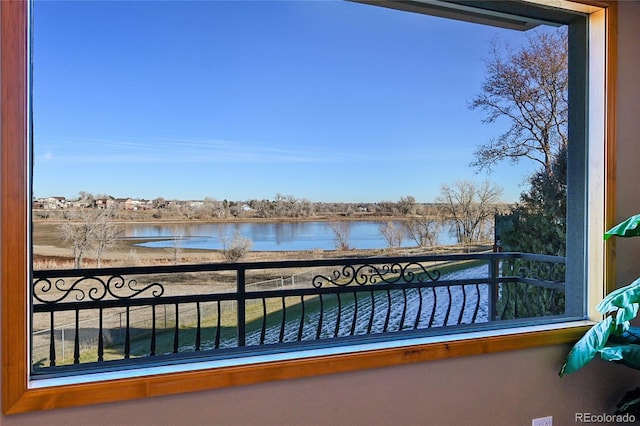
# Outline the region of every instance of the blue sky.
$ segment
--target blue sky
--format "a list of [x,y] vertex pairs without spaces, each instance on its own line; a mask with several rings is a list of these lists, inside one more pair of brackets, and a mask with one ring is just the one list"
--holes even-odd
[[515,201],[523,188],[524,177],[535,169],[533,163],[502,164],[488,176],[469,167],[475,148],[503,131],[507,123],[482,124],[483,113],[468,109],[469,102],[480,90],[492,38],[516,46],[525,42],[527,34],[347,2],[329,1],[276,1],[112,2],[78,1],[65,2],[37,0],[34,9],[34,196],[77,196],[79,190],[122,197],[181,199],[272,199],[277,192],[315,201],[393,201],[410,194],[423,203],[433,201],[443,184],[461,179],[490,180],[505,188],[504,201]]

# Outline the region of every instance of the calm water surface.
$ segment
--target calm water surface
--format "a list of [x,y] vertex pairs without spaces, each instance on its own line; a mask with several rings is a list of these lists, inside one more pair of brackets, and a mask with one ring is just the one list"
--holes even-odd
[[[139,244],[148,247],[173,247],[176,235],[184,237],[179,242],[181,248],[208,249],[222,249],[225,242],[231,241],[236,232],[252,241],[252,251],[293,251],[321,249],[326,250],[335,249],[335,238],[328,222],[283,222],[271,223],[262,222],[258,223],[201,223],[179,224],[138,224],[126,226],[125,238],[139,238],[156,240]],[[350,223],[349,245],[355,249],[377,249],[386,248],[387,244],[380,232],[380,227],[388,222],[354,221]],[[455,242],[445,230],[439,237],[439,244],[451,244]],[[402,247],[416,246],[415,241],[406,237],[402,242]],[[402,227],[401,223],[394,222],[395,226]]]

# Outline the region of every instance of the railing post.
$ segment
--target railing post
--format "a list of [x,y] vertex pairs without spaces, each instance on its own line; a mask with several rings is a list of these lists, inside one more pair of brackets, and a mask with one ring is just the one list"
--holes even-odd
[[238,346],[242,347],[246,345],[246,336],[245,309],[246,305],[245,298],[246,293],[245,282],[245,268],[238,268],[237,271],[237,309],[238,339]]
[[489,293],[489,299],[488,301],[489,305],[488,309],[489,321],[493,321],[497,319],[497,309],[498,295],[499,259],[492,256],[489,265],[490,269],[489,273],[490,275],[489,280],[490,284]]

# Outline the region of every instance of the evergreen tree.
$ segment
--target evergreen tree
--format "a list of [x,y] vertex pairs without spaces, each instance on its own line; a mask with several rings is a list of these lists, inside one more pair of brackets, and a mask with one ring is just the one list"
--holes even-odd
[[543,169],[533,175],[529,181],[531,186],[528,192],[521,194],[520,201],[513,210],[509,218],[510,226],[505,226],[499,235],[503,249],[510,251],[518,251],[532,253],[564,256],[566,251],[566,207],[567,187],[566,148],[563,148],[554,159],[550,175]]
[[[521,198],[511,214],[497,220],[496,227],[501,230],[499,236],[502,249],[509,251],[564,256],[566,252],[566,197],[567,193],[566,176],[566,148],[560,151],[553,161],[550,174],[543,168],[529,179],[531,186],[529,192],[521,194]],[[502,297],[498,303],[500,311],[508,313],[503,318],[516,318],[551,315],[561,315],[564,311],[564,293],[556,290],[517,284],[519,285],[507,285],[502,291]],[[564,268],[554,270],[543,262],[517,260],[512,262],[505,262],[502,266],[504,275],[518,275],[520,268],[535,276],[541,274],[540,278],[545,279],[563,276]],[[526,309],[517,310],[514,304],[516,300],[533,301]]]

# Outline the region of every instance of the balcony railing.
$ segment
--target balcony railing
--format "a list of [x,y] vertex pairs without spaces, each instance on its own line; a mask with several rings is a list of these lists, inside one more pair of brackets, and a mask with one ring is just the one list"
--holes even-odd
[[189,360],[199,357],[232,357],[320,346],[464,331],[530,318],[562,316],[564,309],[564,258],[520,253],[470,254],[336,259],[69,270],[41,270],[33,272],[32,358],[34,375],[63,373],[80,369],[111,368],[115,365]]

